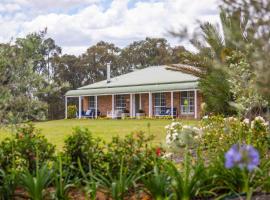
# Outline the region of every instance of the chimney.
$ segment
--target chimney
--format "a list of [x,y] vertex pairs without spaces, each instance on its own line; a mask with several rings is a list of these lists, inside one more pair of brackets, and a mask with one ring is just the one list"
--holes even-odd
[[107,83],[110,83],[111,81],[111,76],[110,78],[111,75],[111,71],[110,73],[111,68],[110,70],[111,66],[111,63],[109,63],[111,62],[107,63]]

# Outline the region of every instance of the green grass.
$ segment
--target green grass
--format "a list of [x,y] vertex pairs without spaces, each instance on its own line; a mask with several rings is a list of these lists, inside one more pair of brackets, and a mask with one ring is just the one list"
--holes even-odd
[[[63,147],[64,141],[72,132],[74,127],[78,126],[88,128],[92,133],[94,137],[100,137],[106,141],[110,141],[112,137],[118,135],[122,137],[132,132],[143,131],[147,134],[149,134],[149,132],[155,136],[154,143],[163,143],[165,140],[165,136],[166,134],[164,126],[172,122],[171,120],[159,119],[129,120],[102,120],[80,119],[82,120],[74,119],[70,119],[66,120],[57,120],[44,122],[40,122],[34,123],[37,128],[41,129],[41,133],[47,137],[48,141],[56,145],[58,150]],[[11,131],[7,129],[2,128],[0,131],[0,140],[10,135]],[[185,124],[196,124],[198,121],[190,120],[180,120]],[[150,124],[150,128],[148,128],[148,124]]]

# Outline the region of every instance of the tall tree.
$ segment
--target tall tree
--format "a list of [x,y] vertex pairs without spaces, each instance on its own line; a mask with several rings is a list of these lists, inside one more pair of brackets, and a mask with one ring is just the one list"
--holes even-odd
[[0,75],[2,84],[0,86],[1,87],[0,92],[0,123],[9,123],[11,122],[16,123],[23,121],[32,120],[36,120],[45,119],[46,115],[46,104],[37,98],[37,94],[43,87],[43,76],[35,72],[36,67],[35,65],[40,58],[40,56],[37,52],[37,41],[35,35],[32,37],[28,37],[23,40],[19,38],[15,43],[15,45],[8,44],[4,44],[0,45]]
[[120,66],[119,68],[118,63],[119,61],[118,56],[120,52],[120,48],[111,43],[107,43],[103,41],[99,42],[95,45],[87,49],[86,53],[82,54],[82,56],[80,56],[80,63],[86,70],[86,74],[88,75],[87,80],[88,83],[91,83],[102,80],[106,78],[107,63],[111,62],[111,72],[112,76],[118,75],[121,71]]
[[120,54],[124,67],[125,65],[125,71],[131,71],[135,69],[139,69],[154,65],[160,65],[167,64],[172,62],[172,49],[166,39],[162,38],[146,38],[145,40],[137,41],[134,42],[122,50],[121,55]]

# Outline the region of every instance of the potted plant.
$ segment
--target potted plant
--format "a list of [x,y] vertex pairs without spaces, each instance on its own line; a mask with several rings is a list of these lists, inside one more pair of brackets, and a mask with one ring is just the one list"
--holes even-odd
[[145,112],[141,109],[139,109],[136,114],[136,118],[140,119],[145,116]]
[[128,117],[129,117],[129,110],[125,109],[125,111],[124,109],[121,115],[121,118],[124,119]]

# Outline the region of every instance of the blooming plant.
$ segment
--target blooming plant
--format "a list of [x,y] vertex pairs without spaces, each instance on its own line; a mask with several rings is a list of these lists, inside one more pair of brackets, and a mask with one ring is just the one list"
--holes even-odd
[[226,160],[225,165],[225,167],[229,169],[238,166],[236,167],[242,168],[240,169],[247,168],[249,172],[250,171],[254,170],[259,164],[259,154],[258,152],[253,146],[249,145],[244,145],[234,144],[225,155]]
[[257,150],[252,146],[243,144],[243,145],[238,144],[234,144],[225,155],[225,166],[228,170],[235,167],[239,167],[241,169],[243,178],[244,180],[244,186],[243,190],[247,195],[247,200],[250,200],[252,195],[252,189],[249,185],[249,173],[250,173],[259,165],[260,161],[259,154]]
[[251,123],[251,128],[257,131],[265,131],[269,129],[269,125],[268,122],[266,122],[264,118],[260,116],[257,116]]
[[174,149],[178,150],[177,149],[187,146],[191,146],[196,143],[197,139],[198,140],[202,133],[201,129],[195,127],[184,125],[183,125],[179,122],[172,122],[171,124],[166,126],[165,128],[167,132],[166,139],[166,143],[170,148]]
[[247,119],[242,120],[238,118],[232,117],[225,118],[222,116],[207,116],[202,119],[200,125],[203,132],[202,136],[199,143],[201,149],[208,150],[204,152],[208,154],[209,159],[216,157],[216,154],[224,153],[228,149],[234,144],[239,143],[253,144],[253,146],[261,153],[259,154],[264,154],[268,151],[270,142],[270,136],[269,129],[266,123],[262,117],[257,117],[251,122]]

